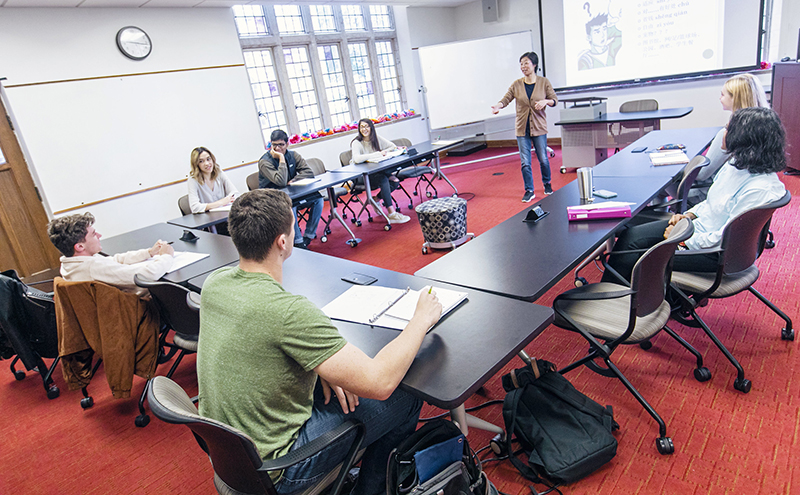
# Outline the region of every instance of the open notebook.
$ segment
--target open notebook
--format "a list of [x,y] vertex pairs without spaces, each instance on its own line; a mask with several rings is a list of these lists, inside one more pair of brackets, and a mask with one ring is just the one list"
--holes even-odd
[[406,148],[402,147],[397,147],[395,150],[389,151],[383,156],[381,158],[368,160],[368,162],[372,163],[376,163],[395,157],[399,156],[407,152]]
[[[425,287],[418,291],[407,289],[399,289],[376,286],[368,286],[354,285],[321,309],[329,318],[400,330],[404,329],[408,322],[413,316],[421,291],[427,291],[430,287]],[[468,293],[433,287],[442,305],[442,316],[446,315],[467,298]]]

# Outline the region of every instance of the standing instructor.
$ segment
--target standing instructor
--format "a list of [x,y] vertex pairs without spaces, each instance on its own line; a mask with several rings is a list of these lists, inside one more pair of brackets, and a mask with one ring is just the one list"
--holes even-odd
[[506,94],[497,104],[491,107],[493,114],[497,114],[501,109],[506,107],[512,100],[516,99],[516,114],[515,129],[521,161],[521,168],[525,190],[522,202],[529,202],[535,197],[531,163],[532,159],[531,148],[533,144],[540,166],[545,195],[552,194],[550,165],[547,155],[547,127],[545,107],[550,106],[555,106],[558,100],[551,84],[547,78],[536,75],[538,63],[538,56],[533,52],[526,52],[520,58],[520,68],[524,77],[513,82]]

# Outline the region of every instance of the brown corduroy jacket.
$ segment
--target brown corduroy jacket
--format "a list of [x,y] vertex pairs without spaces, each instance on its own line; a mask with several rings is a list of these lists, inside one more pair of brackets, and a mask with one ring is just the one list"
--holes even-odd
[[552,99],[554,107],[558,101],[556,94],[549,80],[545,77],[537,76],[534,89],[529,100],[524,85],[524,77],[514,81],[500,102],[504,108],[509,105],[512,100],[516,100],[515,136],[525,136],[526,122],[530,119],[530,136],[539,136],[547,133],[547,126],[545,109],[536,111],[534,107],[535,102],[544,99]]
[[151,378],[155,372],[158,354],[158,311],[147,302],[136,295],[99,282],[67,282],[58,276],[54,281],[55,303],[60,356],[64,377],[71,391],[87,385],[91,379],[92,356],[96,353],[103,361],[108,383],[115,398],[126,398],[130,396],[134,374],[146,379]]

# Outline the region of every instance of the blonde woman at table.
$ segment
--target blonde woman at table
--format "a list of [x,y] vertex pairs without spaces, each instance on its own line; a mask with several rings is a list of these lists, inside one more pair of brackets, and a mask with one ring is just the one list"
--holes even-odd
[[538,56],[533,52],[526,52],[519,58],[520,68],[524,77],[513,82],[506,94],[497,104],[491,107],[492,114],[496,114],[516,99],[516,114],[515,129],[521,162],[521,168],[525,190],[522,202],[530,202],[535,196],[531,164],[532,160],[531,149],[533,145],[539,162],[545,194],[552,194],[550,165],[547,153],[547,126],[545,110],[547,106],[555,106],[558,100],[551,84],[547,78],[536,75]]
[[[733,112],[744,108],[757,107],[769,108],[765,92],[758,78],[748,73],[736,75],[727,80],[721,89],[720,100],[723,110]],[[730,154],[723,149],[724,137],[728,129],[723,128],[718,133],[710,145],[706,155],[710,162],[707,166],[702,168],[697,177],[696,181],[700,183],[707,180],[708,184],[701,191],[693,192],[689,202],[695,204],[705,199],[710,183],[719,170],[730,158]]]
[[198,147],[192,150],[190,160],[191,170],[187,181],[189,205],[192,213],[200,213],[232,203],[238,191],[219,166],[212,152],[204,147]]
[[[351,163],[355,164],[370,161],[380,161],[388,152],[396,149],[396,145],[390,141],[380,137],[376,134],[373,122],[367,118],[359,120],[358,133],[351,143],[351,150],[352,154]],[[400,224],[410,221],[410,217],[402,214],[395,209],[391,195],[392,190],[398,186],[392,187],[392,183],[397,182],[397,178],[388,173],[379,172],[369,175],[372,189],[380,188],[379,196],[387,210],[389,222],[393,224]]]

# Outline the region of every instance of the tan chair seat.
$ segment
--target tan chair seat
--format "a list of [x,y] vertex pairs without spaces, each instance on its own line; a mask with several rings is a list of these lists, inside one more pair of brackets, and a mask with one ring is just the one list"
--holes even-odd
[[[749,266],[751,267],[737,273],[724,275],[719,287],[708,297],[715,298],[724,298],[738,293],[746,289],[756,282],[759,276],[759,269],[754,265]],[[699,294],[704,292],[711,287],[716,277],[716,272],[711,272],[703,273],[673,272],[671,282],[674,285],[685,292]]]
[[[630,295],[613,299],[576,301],[562,300],[558,302],[559,309],[567,314],[577,323],[596,337],[607,340],[617,339],[628,328],[629,313],[631,305]],[[656,311],[648,315],[637,317],[636,324],[633,332],[625,343],[637,343],[648,339],[660,331],[668,321],[670,313],[670,307],[667,302],[663,302]],[[627,287],[613,283],[601,282],[580,287],[582,293],[614,292],[626,290]],[[557,326],[569,328],[571,325],[556,312],[554,322]]]

